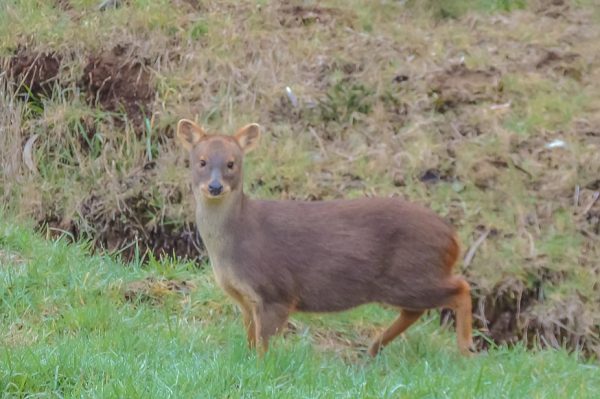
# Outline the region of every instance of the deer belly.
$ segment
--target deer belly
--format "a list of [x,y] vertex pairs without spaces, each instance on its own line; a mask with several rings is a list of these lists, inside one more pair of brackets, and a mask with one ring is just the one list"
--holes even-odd
[[366,303],[374,302],[378,302],[380,298],[365,286],[356,285],[352,286],[332,282],[330,285],[321,287],[317,286],[308,286],[303,289],[296,307],[297,311],[312,312],[333,312],[347,310]]

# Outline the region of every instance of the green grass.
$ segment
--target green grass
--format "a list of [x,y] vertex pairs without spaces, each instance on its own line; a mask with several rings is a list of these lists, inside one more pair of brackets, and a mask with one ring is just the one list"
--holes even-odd
[[[246,161],[244,185],[253,198],[290,199],[324,199],[398,195],[429,206],[457,227],[465,254],[485,229],[490,231],[469,265],[457,265],[473,287],[476,327],[487,325],[489,336],[504,309],[487,309],[509,301],[513,314],[521,313],[515,333],[549,337],[550,346],[584,347],[587,354],[600,358],[600,294],[596,282],[598,275],[600,201],[594,202],[600,163],[597,141],[600,111],[600,63],[597,54],[600,31],[596,1],[572,0],[563,8],[525,0],[391,1],[337,0],[284,3],[260,0],[226,1],[124,0],[121,7],[100,12],[97,0],[0,0],[0,70],[9,72],[12,61],[49,53],[60,59],[60,67],[47,92],[36,90],[26,102],[18,92],[22,79],[0,72],[0,200],[10,214],[48,228],[49,236],[63,230],[93,241],[95,248],[126,254],[137,244],[143,254],[165,241],[189,242],[188,226],[194,227],[194,208],[184,154],[172,138],[178,118],[194,118],[209,130],[230,133],[248,122],[258,122],[264,127],[262,144]],[[123,82],[128,94],[148,89],[153,93],[140,120],[127,113],[137,105],[129,98],[118,98],[131,108],[90,101],[99,94],[83,83],[86,70],[117,65],[125,75],[132,63],[147,73]],[[367,308],[356,316],[374,323],[393,315]],[[24,145],[37,134],[31,153],[34,168],[24,164]],[[437,182],[421,182],[426,171],[438,171],[443,177]],[[295,109],[285,95],[285,86],[291,87],[300,103]],[[117,58],[94,68],[89,61],[109,55]],[[554,139],[565,140],[565,148],[545,148]],[[190,256],[200,255],[191,244],[181,251]],[[109,77],[99,74],[98,86]]]
[[[150,261],[145,267],[134,261],[126,265],[108,257],[90,256],[87,245],[44,240],[28,229],[3,219],[0,223],[0,389],[5,397],[66,397],[165,398],[170,397],[243,398],[418,398],[499,398],[593,398],[600,388],[600,367],[595,363],[585,362],[561,350],[525,351],[520,345],[512,349],[497,348],[468,360],[458,356],[452,332],[440,330],[434,317],[427,317],[409,330],[406,339],[395,342],[374,360],[360,356],[357,348],[318,338],[339,333],[349,341],[365,339],[365,328],[381,327],[393,317],[393,312],[372,306],[334,315],[303,315],[294,321],[300,325],[296,334],[276,339],[263,360],[247,349],[237,311],[216,287],[209,268],[170,260]],[[148,276],[188,280],[197,286],[190,296],[166,291],[157,294],[154,301],[127,302],[122,293],[128,283]]]
[[443,0],[425,0],[421,1],[409,0],[407,2],[409,6],[422,8],[431,12],[438,18],[458,18],[469,12],[506,12],[525,8],[528,2],[525,0],[459,0],[455,1]]

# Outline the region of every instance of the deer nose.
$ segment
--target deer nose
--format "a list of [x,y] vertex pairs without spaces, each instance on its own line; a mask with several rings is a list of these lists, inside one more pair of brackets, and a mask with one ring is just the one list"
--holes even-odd
[[208,188],[209,191],[211,195],[217,196],[218,195],[222,192],[223,187],[222,184],[217,181],[213,181],[209,183]]

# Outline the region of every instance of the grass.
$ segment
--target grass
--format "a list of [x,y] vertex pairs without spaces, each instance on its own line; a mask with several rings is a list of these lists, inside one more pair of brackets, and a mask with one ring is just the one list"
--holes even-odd
[[[484,231],[490,231],[469,263],[458,266],[472,284],[478,328],[491,339],[499,339],[500,314],[509,310],[517,338],[531,338],[551,347],[585,348],[586,354],[600,356],[600,293],[596,284],[600,254],[600,201],[593,201],[599,188],[600,64],[596,55],[600,32],[597,8],[593,1],[569,1],[566,8],[539,1],[490,0],[375,2],[365,0],[314,2],[225,1],[133,0],[101,13],[95,0],[9,0],[0,3],[0,169],[0,197],[8,212],[19,220],[32,220],[49,236],[66,233],[90,240],[94,249],[135,259],[136,253],[175,253],[203,260],[200,242],[194,235],[194,212],[185,157],[173,139],[174,125],[182,117],[196,119],[212,131],[231,132],[243,124],[256,121],[264,127],[264,142],[246,162],[246,191],[253,197],[283,199],[322,199],[398,195],[428,205],[456,225],[466,254]],[[24,72],[12,74],[19,62],[36,66],[32,60],[43,54],[60,65],[56,72],[32,82]],[[34,167],[24,164],[26,142],[38,135],[30,154]],[[293,107],[284,91],[289,85],[299,102]],[[546,148],[556,138],[566,142],[563,148]],[[106,82],[117,83],[106,93]]]
[[[410,329],[405,340],[398,340],[373,360],[358,355],[358,349],[347,343],[352,340],[365,341],[368,335],[392,320],[393,312],[370,306],[335,315],[302,315],[293,321],[299,326],[296,333],[276,340],[266,358],[261,360],[247,349],[238,312],[214,284],[210,269],[168,259],[151,261],[144,265],[137,261],[125,264],[105,256],[90,256],[88,244],[67,244],[63,240],[45,241],[32,231],[3,218],[0,222],[0,302],[2,318],[0,325],[0,390],[4,397],[120,397],[137,398],[195,397],[368,398],[409,398],[420,397],[453,398],[475,397],[506,398],[594,397],[600,387],[600,370],[597,364],[584,361],[562,350],[525,351],[522,347],[493,349],[472,359],[463,359],[456,351],[453,332],[441,330],[432,316]],[[127,301],[123,294],[128,284],[149,277],[186,280],[196,287],[190,294],[157,290],[152,300]]]
[[466,0],[456,1],[434,0],[417,1],[409,0],[408,2],[409,6],[422,8],[432,13],[435,17],[443,19],[448,18],[458,18],[474,10],[482,12],[504,12],[526,8],[527,1],[523,0]]

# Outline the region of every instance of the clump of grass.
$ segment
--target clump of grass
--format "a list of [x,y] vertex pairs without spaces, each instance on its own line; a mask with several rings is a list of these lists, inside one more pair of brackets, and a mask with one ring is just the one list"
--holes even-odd
[[340,122],[353,123],[357,114],[363,114],[367,115],[371,112],[373,104],[373,90],[369,89],[362,84],[352,83],[348,81],[342,80],[330,88],[326,94],[324,99],[320,101],[319,106],[321,119],[326,122],[333,121]]

